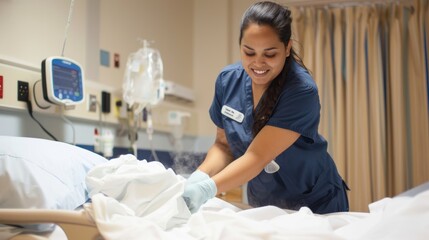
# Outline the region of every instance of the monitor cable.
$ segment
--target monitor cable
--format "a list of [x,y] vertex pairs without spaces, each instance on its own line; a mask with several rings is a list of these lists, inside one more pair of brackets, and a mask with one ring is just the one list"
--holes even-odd
[[76,137],[74,124],[63,114],[62,113],[61,117],[65,122],[71,126],[72,130],[73,140],[72,144],[75,145],[76,145]]
[[[41,99],[41,96],[37,94],[40,93],[35,89],[39,89],[43,88],[39,85],[42,84],[41,80],[37,80],[33,85],[33,99],[38,108],[45,110],[49,109],[52,106],[50,105],[49,105]],[[62,120],[71,126],[72,130],[73,140],[72,144],[75,145],[76,145],[76,136],[74,124],[63,114],[61,116]],[[37,119],[36,121],[30,112],[30,116],[37,122]],[[37,87],[40,86],[40,88]],[[39,101],[38,99],[39,97]]]
[[56,137],[54,136],[46,129],[45,128],[33,115],[32,105],[30,99],[28,99],[26,100],[28,112],[31,118],[41,127],[44,132],[50,136],[53,140],[58,141]]

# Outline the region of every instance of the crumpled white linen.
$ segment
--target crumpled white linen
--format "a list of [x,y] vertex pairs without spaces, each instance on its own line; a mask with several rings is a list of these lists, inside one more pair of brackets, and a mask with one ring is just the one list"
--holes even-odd
[[[224,204],[218,204],[219,199],[213,199],[203,206],[202,210],[191,216],[187,225],[190,235],[199,239],[247,239],[334,239],[357,239],[361,240],[374,239],[390,239],[394,240],[411,239],[429,239],[429,189],[413,197],[399,197],[382,199],[369,205],[369,212],[343,212],[321,215],[312,213],[310,209],[303,207],[298,211],[290,211],[271,206],[262,207],[239,211],[230,209]],[[222,205],[216,211],[216,205]]]
[[366,217],[360,220],[347,225],[337,230],[336,233],[341,236],[347,239],[378,239],[411,239],[415,240],[424,239],[429,239],[429,189],[413,197],[403,196],[391,198],[385,198],[378,201],[374,202],[369,205],[370,214]]
[[166,230],[172,227],[185,223],[191,215],[182,197],[185,182],[184,178],[174,173],[171,169],[167,169],[159,162],[148,162],[145,160],[138,161],[133,155],[123,155],[118,158],[113,159],[106,163],[95,167],[88,172],[86,179],[88,190],[92,203],[85,205],[86,212],[94,219],[100,232],[107,239],[138,239],[141,233],[157,235],[158,234],[164,235]]
[[400,197],[383,199],[369,205],[370,212],[349,212],[335,213],[323,215],[315,214],[307,207],[303,207],[298,211],[291,211],[269,206],[242,210],[218,198],[210,199],[196,214],[190,214],[181,196],[183,192],[184,180],[181,176],[175,175],[171,169],[166,169],[158,162],[137,161],[134,157],[127,155],[111,161],[104,166],[99,166],[93,169],[88,175],[87,182],[93,202],[85,207],[88,213],[92,216],[104,238],[109,239],[140,239],[175,240],[179,239],[188,240],[224,240],[235,239],[246,240],[269,239],[384,239],[429,239],[429,191],[423,192],[413,197]]
[[[218,203],[223,200],[213,199],[204,205],[202,210],[192,215],[187,225],[189,234],[197,239],[214,240],[233,239],[254,240],[271,239],[275,240],[286,239],[343,239],[336,235],[328,220],[323,216],[313,214],[309,208],[304,207],[297,211],[288,211],[272,206],[268,206],[237,211],[223,204]],[[223,205],[216,211],[215,205]]]

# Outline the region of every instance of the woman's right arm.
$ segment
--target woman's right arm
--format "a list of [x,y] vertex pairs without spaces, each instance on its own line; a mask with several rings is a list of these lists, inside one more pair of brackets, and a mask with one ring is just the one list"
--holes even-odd
[[225,132],[222,128],[217,128],[216,138],[215,142],[209,150],[205,159],[202,164],[197,168],[206,173],[211,177],[215,175],[222,170],[229,164],[233,161],[233,156],[231,152],[226,138]]

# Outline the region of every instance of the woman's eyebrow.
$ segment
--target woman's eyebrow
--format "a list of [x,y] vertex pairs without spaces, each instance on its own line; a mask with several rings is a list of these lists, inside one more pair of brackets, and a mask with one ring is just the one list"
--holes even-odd
[[[264,51],[276,50],[278,48],[274,47],[272,47],[264,49]],[[243,45],[244,47],[250,50],[255,50],[249,46],[245,45]]]

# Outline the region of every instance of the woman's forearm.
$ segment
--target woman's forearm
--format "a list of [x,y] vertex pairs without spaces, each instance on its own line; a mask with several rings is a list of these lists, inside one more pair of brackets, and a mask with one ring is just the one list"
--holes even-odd
[[198,168],[200,170],[206,173],[211,177],[215,175],[221,171],[229,164],[233,161],[233,156],[228,144],[224,129],[217,128],[216,139],[214,143],[211,148],[210,148],[204,161]]
[[216,184],[218,193],[228,191],[232,189],[240,186],[247,182],[256,176],[261,172],[265,165],[261,163],[256,156],[254,156],[250,153],[245,153],[244,155],[234,161],[226,167],[220,172],[212,177]]
[[225,168],[226,166],[232,162],[233,158],[228,148],[228,146],[224,146],[223,144],[215,143],[209,150],[205,159],[202,164],[198,167],[198,169],[206,173],[210,176],[214,176],[215,175]]
[[257,176],[271,160],[288,148],[297,140],[300,135],[297,133],[289,130],[276,128],[271,126],[265,126],[255,138],[244,155],[234,161],[217,174],[212,177],[216,184],[218,192],[224,192],[240,186]]

